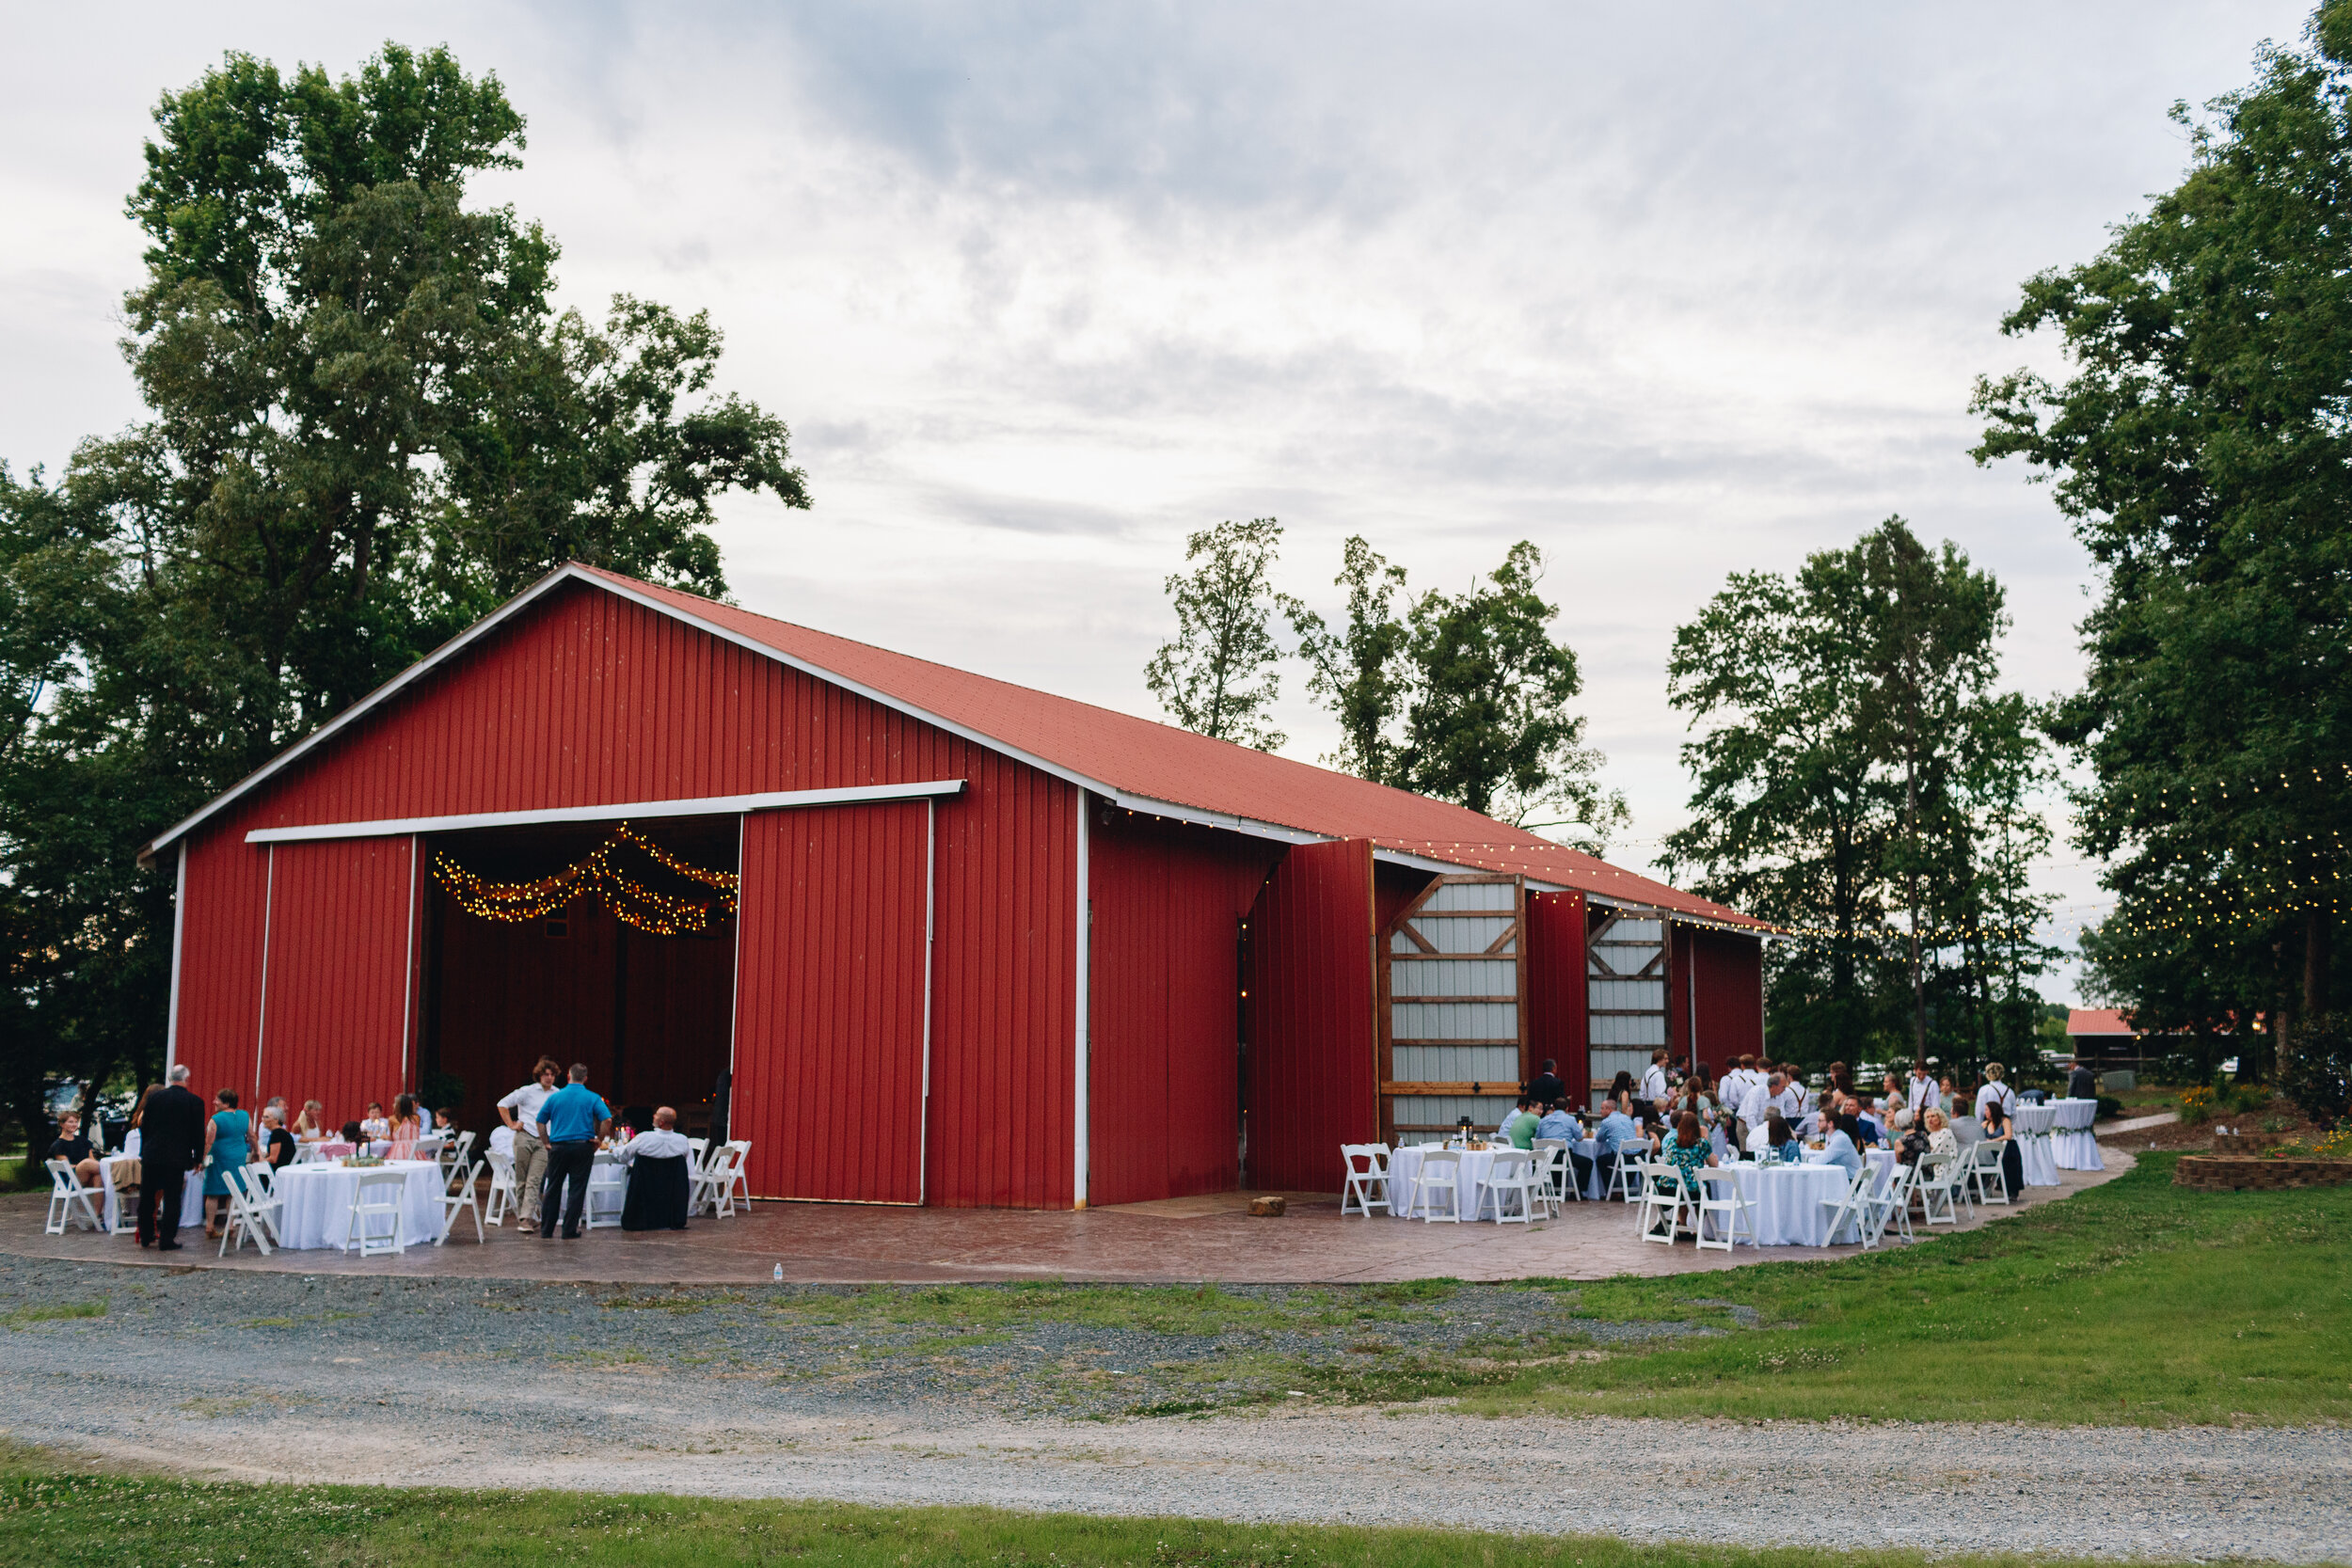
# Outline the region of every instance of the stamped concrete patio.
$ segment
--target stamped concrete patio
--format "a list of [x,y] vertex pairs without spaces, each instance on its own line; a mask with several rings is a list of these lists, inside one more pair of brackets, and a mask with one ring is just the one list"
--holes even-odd
[[[1732,1254],[1642,1242],[1631,1208],[1615,1202],[1571,1205],[1556,1219],[1523,1227],[1340,1217],[1336,1196],[1290,1194],[1290,1213],[1279,1219],[1248,1216],[1247,1194],[1228,1194],[1068,1212],[760,1202],[740,1217],[697,1220],[687,1232],[632,1233],[602,1228],[568,1243],[493,1227],[478,1244],[468,1218],[445,1246],[412,1246],[403,1257],[362,1259],[328,1250],[280,1251],[265,1259],[248,1246],[222,1259],[199,1232],[183,1231],[183,1250],[169,1255],[140,1247],[128,1235],[43,1234],[45,1198],[27,1195],[0,1203],[0,1252],[133,1265],[623,1283],[746,1284],[771,1281],[779,1263],[787,1281],[805,1283],[969,1283],[1036,1279],[1139,1283],[1369,1283],[1442,1277],[1482,1282],[1528,1277],[1592,1278],[1707,1271],[1770,1261],[1848,1257],[1860,1249],[1741,1248]],[[2106,1172],[2061,1172],[2061,1187],[2025,1189],[2024,1207],[2058,1200],[2130,1170],[2131,1156],[2106,1148]],[[1994,1207],[1960,1223],[1963,1230],[2021,1211]]]

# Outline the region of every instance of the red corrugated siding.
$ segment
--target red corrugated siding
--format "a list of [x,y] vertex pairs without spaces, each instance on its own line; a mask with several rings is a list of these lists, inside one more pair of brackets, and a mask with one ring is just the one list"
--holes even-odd
[[1077,914],[1074,785],[583,584],[557,591],[203,830],[190,850],[190,895],[182,968],[182,1057],[194,1063],[240,1058],[250,1079],[263,852],[241,842],[249,828],[959,778],[969,780],[965,795],[939,805],[933,1006],[933,1203],[1057,1207],[1072,1203]]
[[1374,875],[1371,840],[1355,839],[1291,847],[1268,879],[1251,914],[1249,1181],[1253,1187],[1318,1192],[1338,1190],[1341,1143],[1372,1141],[1377,1132]]
[[1167,824],[1115,809],[1099,812],[1089,838],[1090,939],[1089,989],[1089,1204],[1102,1205],[1231,1190],[1237,1181],[1237,931],[1282,846],[1202,827]]
[[752,1139],[750,1187],[760,1196],[913,1204],[921,1198],[925,895],[929,806],[921,802],[756,813],[745,821],[732,1136]]
[[269,881],[267,850],[239,843],[240,834],[217,833],[199,837],[188,846],[178,964],[180,993],[176,1000],[175,1061],[188,1066],[203,1095],[226,1085],[248,1091],[253,1077],[260,1012],[262,941]]
[[1581,892],[1527,895],[1526,983],[1531,1069],[1538,1071],[1543,1059],[1552,1058],[1575,1105],[1588,1104],[1589,1046],[1586,952],[1586,899]]
[[255,1110],[269,1095],[284,1095],[297,1111],[305,1099],[318,1099],[335,1122],[360,1117],[371,1100],[389,1107],[414,1075],[403,1073],[408,1033],[411,840],[402,837],[276,846],[270,914],[267,1005],[258,1073],[246,1074]]
[[1694,934],[1692,956],[1696,991],[1698,1053],[1711,1075],[1719,1078],[1733,1056],[1763,1052],[1761,942],[1755,938],[1703,930]]

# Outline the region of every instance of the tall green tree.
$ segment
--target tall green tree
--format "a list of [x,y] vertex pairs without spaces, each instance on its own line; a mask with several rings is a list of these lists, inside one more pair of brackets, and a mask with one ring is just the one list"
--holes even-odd
[[1853,1061],[1896,1046],[1917,1057],[1984,1058],[2025,1042],[2040,1003],[2026,983],[2051,956],[2030,934],[2048,904],[2029,888],[2030,868],[2049,839],[2035,801],[2050,776],[2029,704],[1994,689],[1996,641],[2005,622],[1998,585],[1948,545],[1931,552],[1893,517],[1847,548],[1815,553],[1793,578],[1739,573],[1675,638],[1668,696],[1701,730],[1682,752],[1694,780],[1691,822],[1665,842],[1670,875],[1693,877],[1703,892],[1792,929],[1772,958],[1769,1021],[1779,1049]]
[[1360,534],[1345,540],[1342,571],[1333,581],[1347,592],[1347,616],[1343,626],[1336,630],[1318,613],[1294,598],[1281,600],[1310,670],[1308,693],[1338,721],[1341,744],[1325,761],[1364,779],[1393,785],[1405,782],[1401,742],[1393,730],[1411,680],[1408,631],[1396,602],[1406,591],[1406,573],[1373,549]]
[[125,298],[127,359],[149,415],[121,435],[83,443],[59,480],[0,478],[0,696],[8,721],[0,759],[0,905],[7,908],[9,976],[0,1093],[33,1134],[44,1078],[101,1081],[119,1066],[150,1069],[161,1055],[172,890],[132,865],[136,847],[552,566],[572,558],[723,594],[710,501],[728,489],[766,491],[789,508],[809,504],[781,421],[712,386],[722,340],[707,319],[622,295],[599,329],[553,306],[555,243],[510,209],[468,201],[474,175],[518,166],[525,123],[494,76],[469,76],[448,53],[389,45],[349,77],[231,55],[186,89],[163,95],[130,213],[147,237],[144,281]]
[[[1979,382],[1972,407],[1987,420],[1978,462],[2020,456],[2043,479],[2099,568],[2099,600],[2081,626],[2089,675],[2058,713],[2053,734],[2084,752],[2092,775],[2077,800],[2080,847],[2108,861],[2107,883],[2120,896],[2106,939],[2206,923],[2230,931],[2227,987],[2247,1013],[2323,1015],[2337,999],[2345,832],[2352,821],[2352,6],[2337,2],[2314,13],[2300,48],[2263,47],[2252,85],[2211,103],[2206,121],[2175,105],[2192,151],[2187,174],[2091,261],[2030,278],[2004,331],[2053,334],[2069,368],[2056,380],[2026,371]],[[2220,958],[2220,944],[2197,942],[2180,951]]]
[[1267,517],[1243,522],[1226,521],[1188,536],[1186,556],[1191,571],[1168,577],[1164,585],[1177,618],[1177,634],[1158,649],[1146,667],[1146,685],[1179,724],[1197,733],[1265,751],[1278,750],[1288,738],[1270,724],[1273,705],[1279,696],[1280,647],[1272,632],[1273,617],[1282,602],[1271,584],[1282,532],[1277,519]]

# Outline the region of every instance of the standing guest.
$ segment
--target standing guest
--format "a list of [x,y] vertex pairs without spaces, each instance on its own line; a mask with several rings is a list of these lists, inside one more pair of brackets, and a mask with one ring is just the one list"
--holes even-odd
[[291,1130],[297,1143],[304,1144],[330,1141],[332,1130],[326,1125],[323,1104],[315,1100],[306,1100],[305,1104],[295,1119]]
[[151,1085],[142,1093],[133,1111],[124,1140],[123,1152],[135,1156],[140,1155],[142,1143],[142,1122],[149,1103],[161,1090],[163,1085]]
[[2015,1094],[2005,1082],[2005,1069],[1999,1062],[1990,1062],[1983,1069],[1984,1081],[1974,1099],[1977,1114],[1980,1118],[1988,1102],[1997,1103],[2001,1108],[2004,1123],[2012,1116],[2017,1102]]
[[562,1199],[564,1239],[579,1239],[599,1128],[613,1117],[610,1106],[585,1085],[588,1070],[584,1063],[573,1063],[568,1071],[568,1085],[545,1098],[536,1116],[541,1139],[548,1145],[547,1174],[541,1203],[540,1237],[550,1240],[556,1233],[558,1200]]
[[141,1246],[154,1244],[160,1252],[181,1249],[178,1233],[187,1175],[200,1163],[210,1132],[202,1101],[185,1086],[190,1069],[178,1064],[169,1070],[165,1086],[149,1092],[141,1109],[142,1179],[136,1231]]
[[1769,1116],[1780,1112],[1779,1098],[1786,1082],[1777,1070],[1767,1076],[1757,1079],[1748,1092],[1746,1100],[1738,1109],[1739,1123],[1746,1129],[1743,1138],[1764,1125]]
[[2098,1077],[2082,1059],[2078,1057],[2073,1062],[2069,1077],[2068,1098],[2079,1100],[2098,1098]]
[[1907,1085],[1907,1105],[1915,1117],[1937,1102],[1938,1085],[1923,1063],[1915,1065]]
[[367,1114],[358,1124],[362,1137],[370,1141],[386,1139],[390,1136],[390,1123],[384,1114],[381,1102],[370,1101],[367,1106]]
[[80,1115],[68,1110],[58,1119],[57,1134],[51,1144],[45,1158],[51,1160],[64,1160],[72,1167],[78,1183],[85,1187],[96,1186],[100,1180],[100,1168],[91,1141],[82,1133]]
[[1540,1119],[1533,1108],[1535,1102],[1531,1096],[1523,1095],[1518,1099],[1515,1112],[1505,1119],[1502,1132],[1514,1148],[1530,1149]]
[[1953,1079],[1947,1075],[1939,1080],[1937,1099],[1937,1107],[1948,1120],[1955,1115],[1957,1106]]
[[1668,1053],[1664,1048],[1653,1050],[1651,1062],[1642,1077],[1637,1098],[1653,1113],[1663,1108],[1668,1089],[1666,1071]]
[[689,1139],[675,1131],[675,1109],[664,1106],[654,1111],[652,1129],[636,1134],[617,1150],[616,1159],[629,1169],[621,1222],[623,1231],[687,1228],[691,1185]]
[[258,1146],[249,1116],[238,1108],[238,1093],[225,1086],[216,1093],[214,1111],[204,1133],[204,1194],[208,1212],[206,1237],[218,1238],[226,1225],[232,1180],[242,1192],[242,1166],[258,1157]]
[[282,1170],[294,1163],[297,1152],[296,1142],[293,1135],[283,1125],[283,1101],[275,1101],[262,1114],[265,1157],[273,1171]]
[[1546,1106],[1566,1100],[1565,1084],[1558,1077],[1556,1058],[1543,1060],[1540,1073],[1526,1086],[1526,1092],[1537,1106]]
[[542,1055],[533,1069],[532,1080],[497,1101],[498,1112],[513,1139],[514,1173],[521,1226],[527,1230],[539,1225],[539,1198],[546,1173],[546,1147],[538,1132],[537,1115],[544,1101],[554,1092],[561,1070],[554,1059]]

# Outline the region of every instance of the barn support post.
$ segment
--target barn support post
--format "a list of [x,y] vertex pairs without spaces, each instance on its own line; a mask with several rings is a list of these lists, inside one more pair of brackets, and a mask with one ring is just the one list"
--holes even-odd
[[936,797],[926,801],[925,893],[923,966],[921,1113],[918,1132],[918,1207],[928,1204],[928,1158],[932,1071],[931,1046],[932,984],[935,928],[936,850]]
[[1088,1208],[1090,1123],[1089,1047],[1089,972],[1091,912],[1089,868],[1090,800],[1088,791],[1080,788],[1075,814],[1075,872],[1076,928],[1074,964],[1075,998],[1073,1096],[1073,1210]]
[[176,1065],[178,1026],[181,1007],[182,961],[183,943],[187,879],[187,841],[183,839],[178,847],[170,979],[170,992],[167,1022],[166,1082],[172,1067]]
[[406,953],[404,962],[403,1015],[400,1081],[405,1090],[414,1093],[421,1089],[421,1083],[410,1079],[411,1046],[418,991],[417,945],[417,879],[420,840],[415,834],[409,840],[411,847],[406,918],[405,924],[406,935]]
[[260,989],[257,1011],[253,1095],[259,1102],[266,1029],[269,961],[274,905],[276,846],[269,847],[265,886],[264,916],[262,932]]

